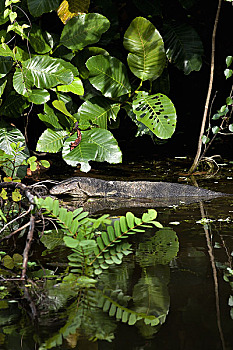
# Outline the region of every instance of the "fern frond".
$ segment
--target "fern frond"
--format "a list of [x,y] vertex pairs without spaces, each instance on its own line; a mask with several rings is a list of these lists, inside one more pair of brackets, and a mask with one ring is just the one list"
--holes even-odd
[[59,206],[59,201],[55,200],[50,197],[46,197],[45,199],[36,197],[35,199],[35,203],[39,209],[43,209],[45,210],[44,214],[54,218],[61,227],[62,227],[66,234],[73,236],[77,233],[77,231],[78,227],[82,225],[86,222],[88,221],[88,212],[84,212],[82,208],[77,209],[73,212],[69,211],[65,208]]
[[147,211],[149,212],[143,214],[142,219],[135,217],[133,213],[129,212],[126,213],[126,216],[122,216],[117,220],[114,221],[112,225],[107,225],[107,230],[102,232],[96,239],[97,246],[94,250],[95,257],[91,263],[95,269],[95,274],[99,274],[104,270],[109,268],[113,263],[117,264],[121,264],[124,256],[131,253],[131,245],[128,243],[122,243],[122,241],[130,235],[134,234],[139,232],[144,233],[146,228],[154,226],[161,228],[163,226],[155,220],[157,214],[156,210],[151,209]]
[[103,311],[108,313],[110,317],[115,317],[119,321],[133,325],[139,320],[143,320],[146,325],[157,326],[160,322],[159,318],[153,315],[148,315],[144,313],[140,313],[130,309],[125,306],[132,297],[126,296],[120,290],[119,292],[115,291],[110,293],[110,295],[105,294],[99,291],[99,298],[98,305]]

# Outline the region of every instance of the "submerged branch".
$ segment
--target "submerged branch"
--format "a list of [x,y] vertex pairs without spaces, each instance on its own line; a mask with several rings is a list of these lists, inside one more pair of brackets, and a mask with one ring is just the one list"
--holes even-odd
[[[217,319],[217,324],[221,341],[223,350],[226,350],[225,341],[221,324],[220,302],[219,295],[219,290],[218,281],[217,270],[214,257],[212,243],[211,245],[211,240],[209,232],[207,225],[204,225],[204,229],[208,250],[208,252],[210,259],[213,274],[214,286],[215,296],[215,300]],[[200,201],[200,209],[202,218],[206,218],[205,212],[204,209],[203,202]]]

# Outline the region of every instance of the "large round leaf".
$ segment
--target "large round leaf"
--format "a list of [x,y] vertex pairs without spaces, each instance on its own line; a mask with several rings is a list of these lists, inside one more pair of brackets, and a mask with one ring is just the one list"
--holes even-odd
[[72,62],[78,69],[80,73],[80,75],[83,79],[87,79],[89,76],[89,72],[85,64],[88,59],[93,56],[100,55],[100,54],[103,55],[108,56],[109,54],[105,49],[98,47],[87,47],[82,50],[78,52],[72,60]]
[[27,77],[29,75],[30,80],[32,76],[33,84],[38,88],[50,88],[55,86],[59,84],[70,84],[73,80],[74,76],[72,71],[63,66],[59,59],[52,58],[48,56],[34,56],[34,57],[22,63],[23,67],[22,72],[23,77]]
[[64,139],[67,135],[67,132],[63,130],[58,130],[46,129],[42,134],[39,139],[36,148],[37,151],[42,152],[56,153],[60,151],[63,145]]
[[71,151],[70,146],[71,142],[74,142],[77,136],[75,134],[65,140],[62,152],[62,156],[65,162],[70,165],[75,167],[79,164],[81,164],[81,171],[88,172],[91,168],[89,164],[89,161],[94,160],[96,159],[97,151],[97,145],[89,142],[88,132],[83,131],[85,132],[82,132],[82,139],[80,144]]
[[57,9],[60,3],[60,0],[27,0],[29,12],[30,12],[32,16],[37,17],[41,16],[44,13],[50,12],[51,11]]
[[98,42],[102,34],[108,30],[110,23],[107,18],[99,14],[95,13],[90,13],[88,14],[84,14],[77,17],[71,19],[65,26],[61,34],[60,43],[70,49],[75,50],[81,50],[86,46]]
[[106,161],[110,163],[118,163],[122,161],[122,154],[116,141],[110,131],[103,129],[99,128],[95,128],[87,131],[82,131],[82,138],[80,144],[71,151],[70,150],[70,145],[76,138],[76,134],[73,135],[65,141],[62,153],[64,159],[69,165],[76,166],[77,164],[81,164],[81,171],[89,171],[90,169],[89,161],[93,160],[101,162]]
[[93,98],[84,102],[80,107],[77,114],[78,116],[79,125],[81,129],[85,129],[89,127],[91,121],[91,125],[92,124],[98,125],[101,128],[107,129],[107,121],[111,119],[116,121],[117,113],[118,113],[120,108],[120,104],[118,103],[112,103],[107,100],[107,99],[99,97],[97,98]]
[[133,110],[136,115],[138,121],[139,121],[148,127],[157,137],[162,139],[166,139],[171,137],[175,130],[176,124],[176,113],[174,105],[168,97],[162,94],[149,95],[143,91],[138,93],[137,98],[133,102]]
[[90,73],[89,80],[90,82],[96,89],[101,91],[104,96],[114,98],[129,93],[131,88],[127,74],[126,68],[123,63],[114,57],[101,55],[96,56],[92,57],[87,60],[86,65]]
[[180,24],[173,22],[166,24],[164,26],[165,35],[164,33],[164,40],[166,48],[167,58],[168,56],[169,61],[173,62],[178,69],[183,70],[186,75],[193,71],[199,71],[202,65],[203,46],[199,36],[194,28],[184,23]]
[[142,17],[136,17],[131,23],[124,36],[124,47],[130,52],[127,59],[129,67],[133,74],[142,80],[153,80],[160,76],[165,66],[166,62],[166,57],[164,47],[163,39],[158,31],[151,22],[146,19]]

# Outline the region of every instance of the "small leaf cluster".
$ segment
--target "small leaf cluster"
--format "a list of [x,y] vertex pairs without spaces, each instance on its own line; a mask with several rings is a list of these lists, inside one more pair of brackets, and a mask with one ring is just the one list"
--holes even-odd
[[47,168],[51,165],[47,160],[37,160],[37,157],[34,156],[26,158],[28,155],[27,150],[25,145],[18,141],[17,144],[15,142],[11,142],[8,146],[7,151],[0,149],[0,166],[5,173],[12,178],[17,179],[17,177],[23,177],[28,166],[31,171],[35,171],[40,166]]
[[[206,135],[203,135],[202,140],[203,144],[207,144],[212,140],[209,136],[210,129],[212,132],[214,138],[218,134],[225,134],[233,132],[233,125],[231,122],[231,118],[233,102],[232,90],[230,94],[226,99],[226,103],[223,105],[221,107],[212,117],[213,122],[219,120],[220,124],[221,125],[218,125],[210,126],[208,130]],[[232,75],[232,69],[229,68],[231,65],[233,61],[233,57],[231,56],[227,56],[226,60],[226,64],[227,68],[224,70],[224,74],[226,78],[227,79],[231,77]]]

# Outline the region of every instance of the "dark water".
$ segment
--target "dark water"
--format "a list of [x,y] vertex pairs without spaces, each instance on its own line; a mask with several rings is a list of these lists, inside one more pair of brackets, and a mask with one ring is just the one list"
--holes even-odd
[[[208,228],[212,247],[216,246],[209,254],[208,250],[206,236],[203,225],[196,222],[201,220],[200,203],[192,204],[188,206],[170,209],[159,209],[159,219],[163,224],[173,226],[179,238],[180,248],[178,255],[170,264],[170,277],[168,288],[170,299],[170,305],[168,315],[165,322],[154,336],[144,339],[138,330],[125,326],[119,325],[115,340],[112,344],[100,343],[99,349],[170,349],[174,350],[193,349],[233,349],[233,314],[229,305],[229,298],[233,293],[233,275],[230,279],[231,283],[224,281],[223,277],[226,268],[232,265],[233,238],[233,214],[232,200],[227,198],[211,200],[203,204],[207,218],[211,219]],[[214,255],[216,271],[213,271],[211,263],[210,253]],[[213,273],[217,273],[217,286],[213,277]],[[216,312],[216,301],[220,310]],[[220,295],[215,295],[217,290]]]
[[[156,316],[164,314],[160,327],[152,327],[141,324],[130,326],[126,323],[116,321],[106,313],[104,318],[94,313],[74,329],[73,334],[64,338],[61,345],[50,347],[54,349],[103,350],[145,350],[149,349],[170,350],[221,350],[233,350],[233,201],[231,197],[222,197],[211,201],[193,203],[189,205],[176,205],[169,207],[160,207],[154,206],[158,212],[158,221],[162,223],[164,227],[171,227],[177,234],[179,241],[179,252],[168,264],[157,262],[156,255],[148,260],[136,254],[145,242],[154,234],[150,230],[142,235],[133,236],[131,240],[135,249],[135,254],[127,256],[123,264],[105,274],[101,283],[109,285],[114,289],[120,288],[125,294],[133,296],[135,304],[140,305],[144,304],[144,312],[150,309]],[[52,280],[45,283],[44,288],[34,292],[39,301],[36,306],[39,312],[39,320],[33,319],[32,308],[24,305],[30,303],[30,298],[25,287],[21,286],[21,296],[18,291],[7,306],[0,299],[0,349],[12,350],[25,349],[38,349],[43,350],[49,348],[41,344],[63,327],[69,314],[62,304],[60,293],[56,294],[56,283]],[[225,192],[233,193],[232,178],[211,185],[211,189]],[[128,208],[138,217],[146,210],[142,207]],[[113,215],[124,215],[127,210],[122,208],[109,213]],[[88,340],[92,334],[98,333],[99,340],[93,342]],[[16,288],[11,285],[11,295]],[[107,338],[112,341],[106,341],[106,334],[112,335]],[[64,289],[64,295],[69,291]]]

